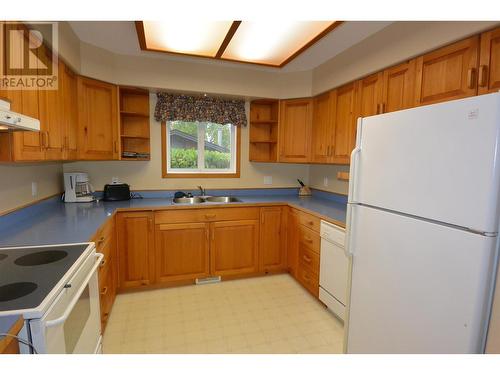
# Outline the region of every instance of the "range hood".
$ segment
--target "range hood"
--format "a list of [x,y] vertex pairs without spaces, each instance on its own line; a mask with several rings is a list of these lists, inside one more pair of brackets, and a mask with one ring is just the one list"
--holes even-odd
[[36,119],[14,112],[10,110],[10,102],[5,100],[0,99],[0,131],[13,131],[17,130],[28,131],[40,131],[40,121]]

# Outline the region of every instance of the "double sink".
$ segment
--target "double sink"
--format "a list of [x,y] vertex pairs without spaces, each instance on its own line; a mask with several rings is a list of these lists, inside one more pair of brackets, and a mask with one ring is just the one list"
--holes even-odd
[[229,196],[197,196],[193,197],[188,197],[174,198],[172,203],[179,204],[191,204],[212,203],[224,203],[241,202],[241,200],[235,197]]

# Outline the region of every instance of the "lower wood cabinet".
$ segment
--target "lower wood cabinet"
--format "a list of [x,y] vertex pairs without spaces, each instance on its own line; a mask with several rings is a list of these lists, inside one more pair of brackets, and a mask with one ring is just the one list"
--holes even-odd
[[157,224],[155,232],[155,257],[156,281],[161,282],[174,281],[207,277],[210,271],[209,264],[209,223],[179,223],[177,224]]
[[211,265],[210,270],[212,275],[230,276],[257,272],[259,267],[258,251],[259,249],[259,220],[238,220],[232,221],[215,222],[211,224],[211,238],[210,251]]
[[283,239],[286,239],[286,208],[278,207],[261,208],[260,244],[260,269],[265,272],[282,271],[286,269],[286,241]]
[[124,288],[148,285],[154,283],[154,245],[153,212],[149,211],[139,211],[137,212],[123,212],[118,213],[116,218],[117,232],[117,241],[119,264],[119,285],[120,289]]
[[288,223],[286,243],[287,249],[287,268],[291,275],[297,278],[298,266],[299,240],[299,218],[297,213],[295,209],[290,209],[288,215]]

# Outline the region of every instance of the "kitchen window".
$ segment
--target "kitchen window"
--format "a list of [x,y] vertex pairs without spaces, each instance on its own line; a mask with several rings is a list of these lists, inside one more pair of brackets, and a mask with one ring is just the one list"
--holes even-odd
[[240,151],[240,133],[237,126],[229,124],[220,124],[208,122],[167,121],[162,123],[162,175],[167,178],[210,177],[239,177]]

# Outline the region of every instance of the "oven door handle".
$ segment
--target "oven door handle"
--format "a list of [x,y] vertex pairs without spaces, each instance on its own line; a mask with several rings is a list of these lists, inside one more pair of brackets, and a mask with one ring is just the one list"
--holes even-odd
[[73,299],[68,306],[62,316],[58,318],[48,321],[45,324],[46,327],[50,327],[58,325],[62,323],[66,320],[88,284],[90,280],[93,276],[100,264],[104,256],[103,254],[97,253],[96,256],[97,259],[88,275],[85,279],[80,288]]

